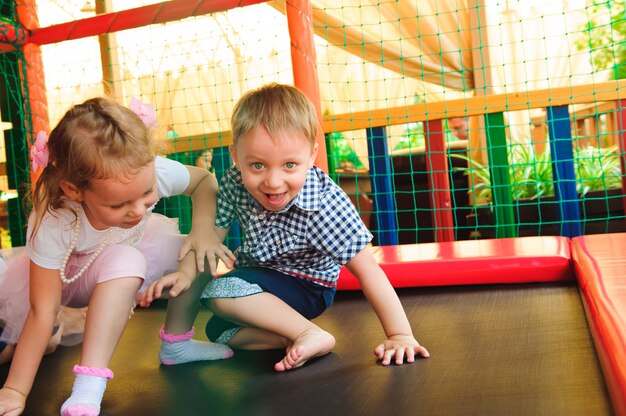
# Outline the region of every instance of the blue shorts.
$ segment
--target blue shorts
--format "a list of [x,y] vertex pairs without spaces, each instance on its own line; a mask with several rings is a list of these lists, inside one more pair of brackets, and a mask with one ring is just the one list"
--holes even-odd
[[[200,301],[203,305],[208,307],[208,299],[223,298],[232,298],[248,296],[264,292],[273,294],[307,319],[312,319],[318,316],[332,305],[336,289],[321,286],[301,278],[286,274],[273,269],[260,267],[241,267],[233,270],[209,282],[202,295]],[[206,331],[207,336],[212,342],[227,343],[242,327],[214,315],[207,324]]]

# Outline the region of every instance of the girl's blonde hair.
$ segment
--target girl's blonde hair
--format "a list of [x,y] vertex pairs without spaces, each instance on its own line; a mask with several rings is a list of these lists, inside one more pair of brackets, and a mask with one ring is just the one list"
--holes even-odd
[[155,156],[155,151],[151,141],[149,130],[140,118],[128,108],[117,103],[111,99],[103,97],[90,99],[69,109],[51,133],[48,141],[49,155],[49,162],[32,189],[32,201],[35,214],[35,221],[31,239],[35,234],[46,212],[53,212],[63,207],[63,192],[60,186],[62,181],[69,181],[82,191],[90,188],[90,181],[94,179],[115,179],[129,177],[145,166],[152,162]]
[[250,91],[243,95],[235,106],[231,120],[233,139],[233,143],[236,145],[240,137],[260,126],[264,127],[272,137],[281,132],[296,132],[304,134],[313,147],[316,141],[319,122],[315,107],[305,94],[293,86],[271,83]]

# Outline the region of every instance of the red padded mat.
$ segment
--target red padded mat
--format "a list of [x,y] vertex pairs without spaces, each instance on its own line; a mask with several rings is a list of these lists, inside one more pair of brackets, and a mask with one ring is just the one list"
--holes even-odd
[[612,234],[590,235],[573,238],[571,246],[575,269],[583,297],[587,317],[611,397],[617,414],[626,415],[626,233],[614,233]]
[[[394,287],[410,287],[510,283],[552,282],[572,279],[569,238],[558,236],[528,237],[461,241],[372,247],[374,255]],[[341,272],[338,284],[338,290],[350,290],[361,289],[357,279],[344,267]]]

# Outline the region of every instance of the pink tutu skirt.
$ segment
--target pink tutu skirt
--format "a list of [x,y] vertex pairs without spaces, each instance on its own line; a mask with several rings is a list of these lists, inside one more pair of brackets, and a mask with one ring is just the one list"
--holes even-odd
[[[1,249],[0,268],[0,325],[4,328],[0,337],[0,342],[16,343],[20,335],[30,309],[29,294],[29,260],[23,247]],[[142,239],[137,247],[145,257],[147,265],[146,275],[139,292],[164,275],[176,271],[178,267],[177,257],[185,236],[180,234],[177,220],[153,213],[148,222]],[[78,327],[82,332],[82,324],[75,322],[65,322],[64,328],[71,328],[74,333],[67,337],[69,341],[65,345],[73,344],[79,334],[75,334]],[[68,313],[63,308],[59,314],[59,320],[70,319],[74,321],[83,315],[75,313]],[[87,306],[89,296],[85,296],[85,305],[72,305],[72,307],[82,307]],[[72,284],[64,286],[65,291]],[[73,283],[78,284],[80,280]]]

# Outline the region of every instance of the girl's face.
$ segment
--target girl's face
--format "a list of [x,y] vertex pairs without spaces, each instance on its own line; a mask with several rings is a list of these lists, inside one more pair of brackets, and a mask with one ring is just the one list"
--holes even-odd
[[265,128],[258,127],[239,138],[236,146],[231,145],[230,150],[234,160],[241,172],[244,186],[251,195],[268,211],[280,211],[300,192],[306,180],[307,172],[313,165],[317,154],[317,143],[313,147],[303,134],[282,132],[278,137],[271,137]]
[[79,200],[92,226],[99,230],[105,229],[110,227],[131,228],[139,224],[149,208],[153,206],[158,200],[158,193],[156,183],[156,173],[153,161],[152,163],[140,169],[139,173],[124,179],[102,179],[92,180],[90,188],[81,192]]

